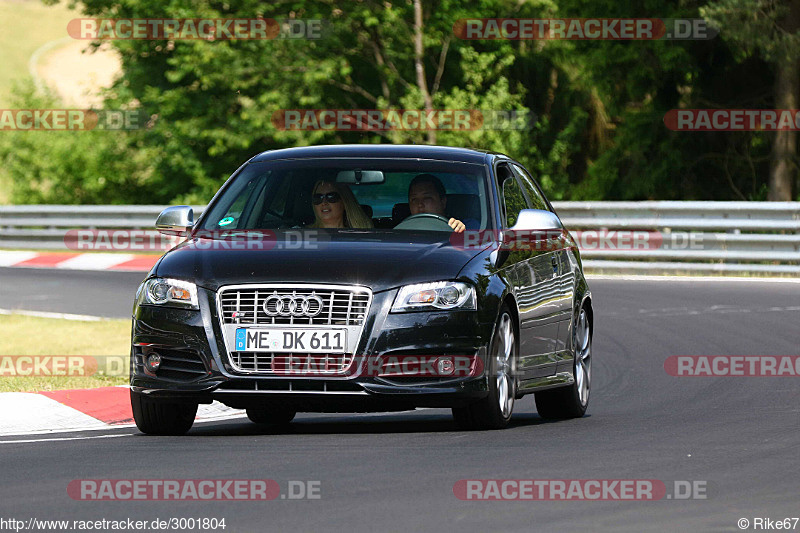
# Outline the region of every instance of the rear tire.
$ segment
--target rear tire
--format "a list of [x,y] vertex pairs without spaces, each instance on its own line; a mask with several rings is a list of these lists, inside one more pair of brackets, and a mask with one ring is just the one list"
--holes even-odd
[[276,408],[246,408],[247,417],[254,423],[261,424],[286,425],[292,421],[296,415],[296,412],[288,409]]
[[512,415],[517,386],[516,377],[516,363],[518,356],[518,347],[515,324],[508,310],[504,305],[498,319],[487,356],[485,373],[489,378],[488,382],[489,394],[484,398],[465,407],[453,408],[452,411],[455,422],[461,429],[474,430],[502,429],[508,425]]
[[135,423],[139,430],[145,434],[158,435],[183,435],[189,431],[194,422],[198,407],[198,403],[177,403],[149,398],[145,395],[131,390],[131,404]]
[[573,371],[574,381],[572,385],[534,393],[538,413],[542,417],[548,419],[561,419],[578,418],[583,417],[588,407],[591,378],[591,329],[587,312],[583,307],[579,314],[575,329]]

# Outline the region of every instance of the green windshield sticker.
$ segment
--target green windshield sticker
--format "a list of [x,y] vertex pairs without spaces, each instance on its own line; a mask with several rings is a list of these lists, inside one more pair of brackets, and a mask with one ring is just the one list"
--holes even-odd
[[219,226],[225,226],[230,224],[234,221],[234,217],[226,217],[221,220],[218,223]]

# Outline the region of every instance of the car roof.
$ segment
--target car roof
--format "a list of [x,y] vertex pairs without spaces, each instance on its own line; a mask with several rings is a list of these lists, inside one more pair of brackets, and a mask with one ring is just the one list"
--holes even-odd
[[464,148],[443,146],[421,145],[363,144],[327,145],[299,147],[265,151],[252,158],[250,162],[257,162],[287,159],[328,158],[396,158],[427,159],[484,164],[490,156],[501,155],[494,152]]

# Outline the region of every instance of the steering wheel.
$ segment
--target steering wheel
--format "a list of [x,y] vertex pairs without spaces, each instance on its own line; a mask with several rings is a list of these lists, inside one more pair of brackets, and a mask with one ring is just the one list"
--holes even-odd
[[449,225],[449,219],[443,216],[431,213],[422,213],[409,216],[396,226],[395,229],[419,230],[452,231],[452,229]]

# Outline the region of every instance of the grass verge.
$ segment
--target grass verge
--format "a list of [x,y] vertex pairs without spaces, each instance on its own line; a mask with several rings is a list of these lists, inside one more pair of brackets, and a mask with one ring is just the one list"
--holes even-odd
[[128,380],[127,374],[120,376],[14,376],[16,365],[8,362],[6,356],[123,356],[126,361],[130,351],[130,320],[107,320],[91,322],[33,317],[20,315],[0,315],[0,388],[0,392],[34,392],[64,389],[87,388],[127,384]]
[[[29,76],[28,62],[35,51],[47,43],[67,36],[66,26],[69,21],[80,16],[63,2],[53,6],[47,6],[38,0],[0,0],[0,48],[2,55],[0,62],[0,109],[8,108],[11,104],[12,86]],[[12,183],[7,171],[0,167],[0,205],[10,204],[11,200]]]
[[51,41],[68,36],[66,29],[68,21],[81,16],[74,11],[69,9],[65,2],[48,7],[38,0],[0,0],[0,48],[3,52],[3,59],[0,63],[0,109],[9,106],[12,85],[17,81],[29,75],[28,64],[31,55],[43,45]]

